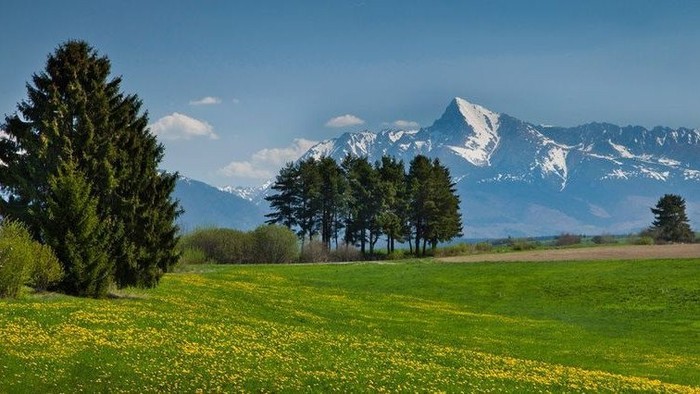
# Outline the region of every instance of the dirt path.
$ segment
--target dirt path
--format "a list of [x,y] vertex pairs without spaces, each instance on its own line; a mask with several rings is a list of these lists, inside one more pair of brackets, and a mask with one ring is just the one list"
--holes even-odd
[[530,261],[556,261],[579,260],[631,260],[665,258],[700,258],[700,244],[676,244],[666,245],[640,246],[636,245],[628,246],[608,246],[571,249],[543,250],[473,255],[439,258],[435,260],[447,262]]

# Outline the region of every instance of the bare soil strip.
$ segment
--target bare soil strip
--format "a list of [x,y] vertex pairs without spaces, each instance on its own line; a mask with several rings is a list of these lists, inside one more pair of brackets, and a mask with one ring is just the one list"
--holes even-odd
[[672,244],[670,245],[649,245],[611,246],[591,247],[571,249],[558,249],[514,252],[483,254],[437,258],[436,260],[444,262],[488,262],[543,261],[563,261],[586,260],[634,260],[680,258],[700,258],[700,244]]

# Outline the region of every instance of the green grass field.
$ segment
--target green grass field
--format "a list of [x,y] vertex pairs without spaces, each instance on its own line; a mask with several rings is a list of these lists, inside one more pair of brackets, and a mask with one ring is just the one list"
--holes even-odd
[[158,289],[136,292],[119,299],[93,300],[54,295],[28,295],[19,300],[0,300],[0,392],[65,392],[256,391],[288,392],[383,391],[620,391],[700,392],[700,259],[623,262],[442,264],[424,260],[380,264],[268,266],[199,266],[195,272],[166,275]]

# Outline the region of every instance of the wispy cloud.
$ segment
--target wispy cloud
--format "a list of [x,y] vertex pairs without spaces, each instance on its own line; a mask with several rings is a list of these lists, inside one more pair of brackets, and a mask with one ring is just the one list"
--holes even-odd
[[222,175],[234,178],[256,179],[262,181],[272,178],[285,163],[296,160],[318,142],[300,138],[294,140],[292,144],[282,148],[264,148],[252,154],[249,160],[243,161],[233,161],[217,171]]
[[259,168],[249,161],[234,161],[225,166],[218,171],[224,176],[252,179],[258,179],[262,180],[271,178],[273,173],[269,169]]
[[405,129],[416,129],[420,127],[419,123],[414,121],[402,120],[397,120],[391,123],[394,127]]
[[223,101],[220,98],[211,96],[207,96],[197,100],[193,100],[188,103],[191,105],[197,106],[208,105],[214,105],[219,104]]
[[357,125],[361,125],[365,123],[365,121],[358,117],[350,114],[339,116],[332,118],[326,122],[325,126],[327,127],[340,128],[344,127]]
[[148,126],[153,134],[163,139],[174,140],[182,139],[187,140],[194,138],[203,137],[211,139],[218,139],[218,137],[209,123],[176,112],[159,119],[154,123]]

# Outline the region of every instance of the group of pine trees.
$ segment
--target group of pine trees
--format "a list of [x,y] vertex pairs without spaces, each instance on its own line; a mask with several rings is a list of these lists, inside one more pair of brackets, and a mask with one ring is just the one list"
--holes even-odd
[[331,157],[310,158],[286,165],[280,172],[272,188],[275,193],[267,197],[272,211],[267,215],[269,223],[278,223],[295,230],[303,241],[318,237],[329,250],[334,242],[337,249],[340,243],[358,246],[362,253],[374,254],[376,243],[385,236],[387,253],[393,252],[396,242],[408,242],[411,253],[425,255],[427,244],[434,248],[437,244],[461,235],[462,228],[459,207],[460,200],[455,190],[448,168],[437,159],[432,160],[422,155],[417,156],[410,162],[407,174],[403,162],[391,157],[385,156],[373,165],[366,158],[347,155],[339,164]]
[[33,76],[31,84],[27,84],[27,99],[18,105],[18,112],[6,118],[1,128],[6,134],[0,141],[0,184],[4,193],[0,205],[2,218],[23,222],[37,240],[53,248],[65,273],[59,289],[70,294],[99,297],[105,295],[110,285],[152,287],[177,259],[176,246],[178,229],[174,222],[180,208],[171,198],[177,176],[159,171],[158,165],[163,156],[163,148],[149,131],[147,115],[141,112],[141,102],[136,95],[125,95],[120,90],[121,78],[110,78],[110,61],[81,40],[61,44],[48,58],[45,70]]

